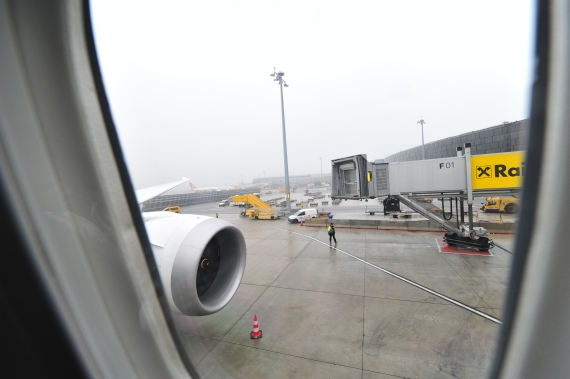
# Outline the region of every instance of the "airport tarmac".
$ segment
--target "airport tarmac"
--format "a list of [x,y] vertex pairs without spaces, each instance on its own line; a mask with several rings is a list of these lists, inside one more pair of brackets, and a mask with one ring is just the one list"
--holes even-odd
[[[237,217],[237,208],[218,209],[217,204],[210,203],[183,207],[183,213],[215,215],[235,224],[244,234],[248,249],[246,270],[239,289],[230,303],[217,314],[199,317],[175,316],[175,320],[190,357],[200,373],[205,378],[484,378],[492,361],[500,325],[491,319],[500,320],[511,260],[510,255],[496,248],[492,250],[493,256],[458,255],[439,252],[435,241],[442,233],[347,229],[337,229],[338,250],[329,247],[325,228],[309,228],[289,223],[284,219],[272,221],[249,220]],[[264,336],[257,340],[250,339],[255,313]],[[513,235],[492,236],[498,242],[512,250]],[[399,275],[433,291],[428,292],[384,272],[380,268]],[[463,308],[433,293],[449,297],[474,311]],[[473,311],[483,312],[492,319],[485,318]]]

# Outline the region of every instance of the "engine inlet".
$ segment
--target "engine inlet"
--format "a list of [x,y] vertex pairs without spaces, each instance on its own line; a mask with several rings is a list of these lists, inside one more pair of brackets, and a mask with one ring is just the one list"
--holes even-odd
[[210,288],[216,277],[220,266],[220,245],[217,237],[213,237],[208,243],[200,259],[200,262],[197,271],[196,282],[196,286],[198,297],[200,297]]

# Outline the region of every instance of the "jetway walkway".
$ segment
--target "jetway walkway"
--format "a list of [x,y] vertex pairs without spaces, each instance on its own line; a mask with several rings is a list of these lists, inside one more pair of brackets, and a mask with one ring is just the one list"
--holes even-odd
[[[407,200],[424,197],[449,198],[460,198],[468,203],[469,231],[473,232],[472,205],[474,196],[497,196],[503,194],[510,194],[520,189],[525,165],[525,152],[516,152],[476,156],[472,157],[470,144],[466,143],[463,147],[458,147],[456,157],[416,161],[386,163],[380,159],[370,163],[364,154],[336,159],[332,161],[332,183],[331,194],[332,199],[350,199],[357,200],[388,196],[406,196]],[[421,214],[426,209],[414,202]]]
[[[386,196],[393,198],[399,198],[402,203],[427,218],[440,227],[448,231],[443,240],[450,244],[469,246],[480,250],[493,247],[493,241],[486,237],[488,233],[483,227],[474,227],[473,212],[473,200],[475,196],[496,196],[502,194],[510,194],[520,189],[525,166],[525,152],[516,152],[471,156],[471,143],[465,143],[463,147],[458,147],[456,157],[404,162],[385,162],[381,160],[369,162],[366,155],[362,154],[332,160],[332,183],[331,194],[332,199],[360,200]],[[412,199],[422,197],[447,199],[451,201],[461,199],[462,209],[464,200],[467,204],[468,223],[464,224],[463,209],[461,211],[461,224],[460,226],[456,207],[456,220],[447,220],[443,204],[441,216],[433,212],[432,205],[426,205]]]
[[450,232],[459,234],[460,230],[456,226],[454,221],[452,224],[452,220],[447,221],[435,214],[432,210],[441,209],[436,207],[431,203],[424,203],[418,202],[413,199],[411,199],[404,195],[400,195],[396,197],[398,197],[401,203],[405,205],[428,219],[440,227]]

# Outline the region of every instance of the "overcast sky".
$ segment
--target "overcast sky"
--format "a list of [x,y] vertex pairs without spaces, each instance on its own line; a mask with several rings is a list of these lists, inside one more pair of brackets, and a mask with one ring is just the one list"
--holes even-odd
[[288,85],[284,92],[290,175],[318,173],[322,171],[330,173],[330,160],[354,154],[368,154],[369,159],[378,159],[421,144],[421,130],[417,122],[423,115],[426,142],[529,117],[535,8],[532,0],[453,1],[381,1],[267,1],[143,1],[95,0],[91,2],[98,53],[114,117],[136,189],[189,177],[199,187],[251,182],[255,177],[284,175],[279,85],[270,78],[274,66],[283,71]]

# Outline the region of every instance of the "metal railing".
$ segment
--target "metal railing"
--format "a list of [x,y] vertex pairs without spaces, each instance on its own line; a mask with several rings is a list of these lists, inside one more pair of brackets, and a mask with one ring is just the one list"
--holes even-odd
[[441,216],[435,214],[435,209],[440,209],[429,203],[420,203],[413,199],[409,199],[406,195],[399,195],[398,197],[403,204],[420,214],[429,219],[434,223],[444,229],[450,232],[460,233],[460,230],[456,226],[451,223],[454,221],[448,222],[440,217]]

